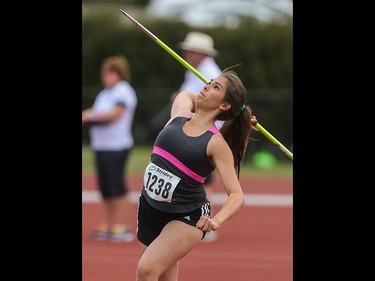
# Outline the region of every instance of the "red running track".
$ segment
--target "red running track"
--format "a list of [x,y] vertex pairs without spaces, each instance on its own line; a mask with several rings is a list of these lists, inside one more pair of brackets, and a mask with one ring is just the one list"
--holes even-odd
[[[179,281],[201,280],[214,281],[293,281],[293,207],[262,206],[246,206],[233,218],[220,228],[218,241],[210,243],[202,243],[180,261],[180,276]],[[140,255],[137,241],[119,244],[108,242],[93,241],[89,236],[90,232],[104,219],[101,203],[82,203],[82,281],[135,281],[135,269]],[[286,179],[269,178],[265,179],[259,178],[246,179],[242,177],[241,182],[245,193],[250,194],[260,193],[277,194],[287,194],[292,195],[292,177]],[[94,177],[85,174],[82,179],[82,190],[96,190]],[[142,176],[133,175],[128,179],[133,191],[139,191],[142,181]],[[136,221],[136,205],[133,203],[131,210],[134,219],[131,226],[135,229]],[[218,182],[214,180],[214,190],[218,192],[224,192]]]

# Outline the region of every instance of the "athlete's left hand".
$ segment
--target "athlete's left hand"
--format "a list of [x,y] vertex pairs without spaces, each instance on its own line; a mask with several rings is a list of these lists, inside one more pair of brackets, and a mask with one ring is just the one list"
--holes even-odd
[[257,120],[256,116],[252,116],[251,119],[251,128],[255,131],[259,132],[259,130],[256,126],[257,124]]
[[197,228],[203,231],[209,232],[213,230],[217,230],[220,226],[220,224],[216,221],[215,220],[208,217],[203,216],[202,215],[196,225]]

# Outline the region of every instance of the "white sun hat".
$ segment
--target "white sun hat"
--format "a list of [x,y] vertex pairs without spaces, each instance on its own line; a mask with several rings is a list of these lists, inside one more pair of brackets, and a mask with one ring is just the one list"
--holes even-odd
[[213,57],[218,55],[218,51],[214,48],[214,42],[212,37],[207,34],[199,32],[192,31],[187,34],[185,38],[184,42],[180,42],[178,45],[180,49],[193,51],[201,53],[206,54]]

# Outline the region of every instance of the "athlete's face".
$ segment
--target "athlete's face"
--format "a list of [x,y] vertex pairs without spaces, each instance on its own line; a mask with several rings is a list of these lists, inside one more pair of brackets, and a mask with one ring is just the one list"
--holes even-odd
[[226,78],[219,76],[218,78],[212,79],[203,88],[199,94],[200,95],[205,99],[216,100],[217,100],[221,102],[224,100],[225,94],[227,88],[227,84],[228,80]]
[[228,80],[224,77],[220,76],[216,78],[207,83],[200,92],[197,98],[197,102],[203,102],[211,108],[218,108],[221,104],[225,103],[225,92],[226,94]]

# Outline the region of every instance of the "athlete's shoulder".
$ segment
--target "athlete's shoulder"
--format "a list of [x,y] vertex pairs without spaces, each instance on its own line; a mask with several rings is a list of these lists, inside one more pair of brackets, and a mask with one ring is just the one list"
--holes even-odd
[[226,141],[220,131],[212,135],[211,139],[209,140],[208,147],[208,151],[210,151],[212,153],[220,153],[225,149],[229,148],[229,147]]

